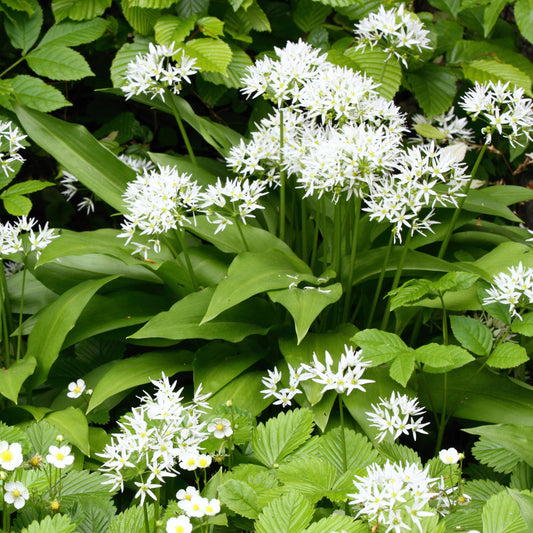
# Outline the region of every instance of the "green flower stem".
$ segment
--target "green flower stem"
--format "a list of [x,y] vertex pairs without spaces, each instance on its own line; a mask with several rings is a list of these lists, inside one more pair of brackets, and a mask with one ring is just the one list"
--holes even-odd
[[443,344],[447,345],[449,344],[448,323],[447,317],[447,313],[444,301],[443,296],[440,292],[439,297],[441,302],[443,315],[442,318],[443,343]]
[[22,331],[23,310],[24,302],[24,298],[26,277],[27,269],[26,265],[24,265],[22,277],[21,292],[20,307],[19,311],[18,330],[17,340],[16,359],[17,362],[20,358],[21,353]]
[[196,158],[193,151],[191,144],[180,116],[177,108],[174,102],[172,93],[166,89],[165,94],[166,99],[170,102],[170,106],[179,129],[186,146],[191,162],[195,165],[197,165]]
[[301,256],[304,261],[307,261],[309,252],[308,247],[308,233],[307,226],[308,218],[307,205],[304,198],[300,203],[301,209],[300,214],[301,212]]
[[[399,283],[403,269],[407,253],[412,236],[410,232],[408,232],[405,242],[403,246],[402,252],[398,266],[392,284],[391,291],[395,290]],[[386,308],[381,325],[381,329],[386,331],[388,324],[390,316],[390,299],[387,304]]]
[[488,145],[484,144],[480,151],[473,167],[470,179],[462,192],[465,196],[460,197],[457,207],[452,217],[445,236],[438,254],[439,259],[443,258],[449,244],[459,216],[463,207],[472,183],[476,175]]
[[389,241],[386,252],[382,267],[378,281],[375,291],[372,304],[368,318],[367,324],[366,328],[370,328],[372,323],[377,305],[383,284],[384,279],[388,265],[392,249],[394,238],[393,240],[394,235],[391,230]]
[[447,422],[446,413],[447,393],[447,389],[448,373],[444,372],[443,378],[442,409],[440,421],[439,425],[435,450],[435,455],[439,452],[442,446],[443,439],[446,426]]
[[176,232],[185,260],[189,274],[194,290],[197,291],[199,287],[192,265],[188,251],[185,241],[184,234],[185,232],[183,228],[179,229]]
[[245,238],[243,231],[241,226],[242,222],[239,217],[236,216],[235,219],[237,228],[239,232],[241,239],[243,242],[246,251],[250,251],[250,249]]
[[144,519],[145,533],[151,533],[150,529],[148,513],[148,505],[145,500],[145,502],[143,504],[143,513]]
[[355,201],[355,217],[353,225],[350,260],[347,286],[343,312],[343,322],[346,322],[349,316],[353,287],[353,280],[355,268],[355,262],[357,253],[359,226],[362,200],[359,194],[358,194]]
[[1,311],[2,344],[4,351],[4,356],[3,365],[7,368],[9,367],[11,362],[10,357],[10,338],[9,334],[10,328],[9,321],[10,317],[9,300],[3,260],[0,260],[0,313]]
[[281,108],[280,111],[279,138],[280,144],[279,163],[280,169],[280,195],[279,218],[279,236],[282,241],[285,241],[285,227],[286,205],[286,173],[283,167],[284,130],[283,111]]
[[315,217],[314,221],[314,225],[313,238],[311,256],[310,263],[311,269],[313,273],[315,272],[317,256],[318,248],[319,225]]
[[346,442],[344,426],[344,411],[342,395],[338,393],[338,399],[340,416],[341,432],[341,444],[342,460],[343,472],[347,472],[347,463]]
[[0,74],[0,78],[1,78],[11,70],[26,59],[27,56],[25,55],[23,56],[13,63],[7,68],[2,72]]

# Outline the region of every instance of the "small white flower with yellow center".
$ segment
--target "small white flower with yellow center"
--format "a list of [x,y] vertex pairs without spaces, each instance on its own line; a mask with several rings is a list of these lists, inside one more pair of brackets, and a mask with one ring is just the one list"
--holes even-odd
[[70,454],[71,450],[70,446],[66,445],[59,447],[53,445],[49,447],[49,453],[46,457],[47,462],[51,464],[57,468],[62,469],[67,466],[72,464],[74,460],[74,456]]
[[16,509],[20,509],[24,506],[26,501],[29,497],[29,493],[27,488],[19,481],[11,481],[6,483],[4,487],[4,501],[9,504],[13,504]]
[[464,458],[464,453],[459,453],[456,449],[452,447],[452,448],[440,450],[439,455],[439,459],[445,464],[455,464]]
[[222,418],[216,418],[211,421],[207,427],[207,430],[211,433],[213,433],[214,437],[220,439],[226,438],[232,435],[233,431],[231,427],[231,423],[228,419]]
[[173,517],[168,520],[166,526],[166,533],[192,533],[192,526],[190,521],[187,516],[180,516],[178,517]]
[[198,461],[199,461],[199,453],[185,453],[180,456],[179,467],[184,470],[192,471],[199,467]]
[[181,500],[177,505],[186,513],[188,517],[193,517],[200,518],[204,516],[206,507],[209,503],[209,500],[199,495],[195,495],[189,500]]
[[7,441],[0,441],[0,467],[5,470],[12,471],[22,464],[23,460],[22,449],[20,444],[18,443],[9,444]]
[[206,503],[204,510],[205,515],[208,516],[213,516],[219,513],[220,511],[220,501],[215,498],[210,500]]
[[78,398],[82,395],[86,388],[86,385],[83,379],[79,378],[77,381],[69,383],[68,388],[69,392],[67,394],[68,397],[73,398]]
[[198,468],[207,468],[211,465],[212,461],[212,457],[210,455],[206,454],[199,454],[197,458],[197,464]]
[[179,500],[191,500],[193,496],[195,496],[199,495],[199,491],[193,486],[189,486],[185,489],[181,489],[177,491],[176,495],[176,499]]

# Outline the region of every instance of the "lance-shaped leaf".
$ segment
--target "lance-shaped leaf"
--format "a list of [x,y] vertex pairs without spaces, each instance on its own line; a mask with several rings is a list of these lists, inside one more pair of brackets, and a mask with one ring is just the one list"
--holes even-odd
[[46,421],[55,426],[66,439],[71,443],[76,446],[86,455],[90,455],[89,442],[89,432],[88,423],[84,413],[78,408],[70,407],[64,410],[53,412],[46,416]]
[[[0,94],[0,104],[8,109],[12,110],[21,104],[29,108],[43,112],[49,112],[67,106],[71,105],[59,90],[47,84],[42,79],[27,75],[18,75],[5,82],[10,88],[8,95]],[[9,95],[13,94],[17,103],[13,104]]]
[[0,394],[15,403],[17,403],[18,396],[23,384],[29,376],[33,374],[37,363],[36,359],[30,355],[21,360],[16,362],[7,369],[0,369]]
[[122,211],[123,207],[122,195],[126,189],[127,183],[135,178],[135,172],[97,141],[83,126],[68,123],[56,118],[16,104],[15,109],[17,116],[25,130],[34,142],[50,154],[82,183],[117,211]]

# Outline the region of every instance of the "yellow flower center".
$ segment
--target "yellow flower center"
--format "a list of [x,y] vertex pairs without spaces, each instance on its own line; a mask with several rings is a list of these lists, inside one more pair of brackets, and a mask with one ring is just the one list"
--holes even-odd
[[16,489],[12,491],[14,492],[12,493],[14,498],[16,498],[20,497],[21,494],[20,494],[19,490]]
[[56,459],[60,461],[61,461],[66,457],[60,452],[59,451],[56,455]]
[[1,452],[0,456],[1,460],[5,462],[9,462],[13,460],[13,453],[8,449],[7,449],[2,452]]
[[222,431],[224,429],[224,425],[220,423],[219,422],[216,426],[216,430],[218,431]]
[[81,394],[82,391],[81,388],[82,387],[76,386],[73,391],[73,392],[77,394]]
[[194,458],[190,458],[187,462],[187,463],[189,466],[193,466],[195,464],[195,460]]
[[185,531],[183,526],[175,526],[175,532],[178,533],[183,533]]

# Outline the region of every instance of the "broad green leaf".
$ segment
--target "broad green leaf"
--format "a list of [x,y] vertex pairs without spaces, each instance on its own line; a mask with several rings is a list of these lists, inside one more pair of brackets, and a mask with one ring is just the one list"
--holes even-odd
[[[119,88],[123,86],[125,82],[125,78],[129,63],[135,60],[138,55],[143,55],[147,53],[149,49],[148,43],[141,41],[142,42],[125,43],[117,52],[112,62],[110,70],[110,74],[113,87]],[[122,97],[124,94],[122,91],[121,93]]]
[[[154,9],[135,7],[130,7],[123,3],[122,6],[122,12],[126,21],[130,24],[137,34],[144,35],[149,35],[153,34],[155,24],[163,12],[159,9]],[[134,46],[137,43],[133,43]]]
[[340,299],[342,295],[342,286],[339,282],[331,285],[320,287],[316,287],[308,286],[302,289],[298,288],[293,288],[271,291],[268,294],[271,300],[284,306],[290,313],[294,320],[298,343],[300,343],[307,333],[311,325],[324,308]]
[[434,7],[445,12],[451,14],[455,19],[461,8],[461,4],[462,4],[461,0],[429,0],[429,3]]
[[521,35],[527,39],[531,43],[533,43],[533,0],[518,0],[514,5],[514,14],[517,25]]
[[473,82],[484,83],[490,81],[495,81],[508,82],[524,89],[527,95],[531,95],[531,78],[526,74],[517,68],[509,64],[503,63],[494,59],[479,59],[463,65],[463,73],[466,78]]
[[16,11],[22,11],[30,15],[34,12],[33,2],[30,0],[1,0],[1,3]]
[[10,214],[14,216],[19,216],[28,215],[32,207],[32,203],[30,199],[24,196],[14,194],[14,195],[1,196],[5,210]]
[[271,27],[269,19],[263,10],[255,0],[253,0],[248,7],[243,7],[236,12],[234,16],[238,17],[240,23],[239,28],[241,32],[248,33],[252,30],[259,32],[267,32],[271,31]]
[[277,476],[287,490],[293,490],[304,496],[313,503],[316,503],[328,495],[328,492],[332,490],[334,486],[336,475],[336,469],[331,463],[324,459],[317,457],[311,457],[306,456],[295,458],[289,462],[281,465],[277,471]]
[[529,493],[521,493],[517,491],[513,490],[509,490],[509,493],[518,505],[523,519],[528,529],[528,533],[533,533],[533,496],[530,491]]
[[466,201],[464,204],[464,209],[478,214],[487,214],[501,217],[512,222],[520,222],[520,220],[499,198],[495,198],[491,193],[487,193],[488,189],[473,189],[469,191]]
[[530,360],[524,347],[511,342],[505,342],[505,343],[498,345],[493,352],[492,352],[487,360],[487,365],[493,368],[506,369],[516,367]]
[[348,533],[368,533],[368,526],[360,521],[353,520],[353,517],[346,515],[331,515],[312,523],[309,527],[304,530],[304,533],[320,533],[338,531]]
[[14,403],[18,403],[18,396],[23,384],[28,377],[32,375],[37,365],[36,358],[30,355],[16,362],[6,369],[0,369],[0,394],[10,400]]
[[168,376],[191,370],[192,354],[184,349],[172,351],[151,352],[138,356],[116,361],[96,385],[91,396],[87,411],[92,411],[106,400],[115,394],[161,378],[162,371]]
[[484,15],[483,27],[485,39],[489,35],[497,21],[501,12],[508,2],[507,0],[496,0],[488,3],[487,7],[485,8]]
[[503,447],[498,443],[493,440],[488,439],[484,437],[480,437],[473,447],[472,452],[473,456],[481,463],[486,465],[498,472],[508,474],[513,471],[521,460],[519,456]]
[[52,9],[56,22],[60,22],[66,18],[78,21],[92,19],[103,14],[106,9],[111,6],[111,0],[52,0]]
[[251,446],[257,459],[266,466],[271,468],[277,465],[309,439],[313,429],[313,417],[311,412],[307,409],[298,409],[286,412],[282,412],[275,418],[271,418],[264,424],[260,423],[257,427],[252,437]]
[[198,28],[205,36],[216,38],[223,35],[224,22],[218,18],[209,16],[199,18],[197,22]]
[[477,355],[484,356],[488,356],[492,348],[493,340],[492,334],[489,328],[476,319],[463,316],[455,315],[450,317],[450,323],[452,331],[455,337],[464,348]]
[[178,15],[183,18],[187,18],[193,14],[202,15],[207,14],[209,6],[209,0],[179,0],[178,4],[176,5],[175,9]]
[[416,124],[413,126],[416,132],[423,137],[433,139],[438,139],[438,140],[446,138],[446,134],[432,125],[424,123]]
[[144,520],[144,515],[145,509],[147,509],[148,521],[150,530],[154,529],[154,514],[155,508],[153,504],[151,504],[146,507],[142,506],[134,506],[115,516],[111,522],[107,531],[107,533],[144,533],[146,530]]
[[397,463],[399,462],[406,463],[421,463],[421,459],[415,450],[408,446],[399,444],[392,442],[387,442],[385,441],[379,445],[379,452],[381,457]]
[[195,27],[196,16],[192,16],[186,19],[184,19],[171,15],[164,15],[158,19],[154,27],[156,42],[161,45],[170,46],[173,42],[178,44],[184,41],[185,39]]
[[[443,346],[432,343],[417,349],[420,350],[419,356],[427,357],[427,361],[424,367],[424,372],[429,373],[441,373],[448,372],[454,369],[459,368],[475,360],[475,359],[469,352],[458,346],[453,345]],[[450,361],[450,363],[445,366],[442,361],[437,361],[437,364],[432,364],[436,361],[431,359],[428,353],[434,346],[434,351],[433,356],[438,356],[444,352],[446,361]]]
[[44,181],[34,180],[30,180],[14,184],[0,194],[2,198],[12,195],[19,195],[30,194],[32,193],[54,185],[54,183]]
[[415,361],[422,363],[427,364],[433,367],[444,367],[452,364],[452,359],[449,353],[450,346],[441,345],[436,343],[430,343],[417,348],[414,353]]
[[456,291],[468,289],[476,282],[480,275],[468,272],[456,271],[454,272],[449,272],[436,281],[431,283],[434,291],[443,294],[449,291]]
[[241,88],[242,85],[241,80],[247,72],[248,67],[253,64],[249,56],[241,49],[233,44],[230,44],[232,55],[231,61],[228,65],[226,75],[215,72],[202,72],[201,75],[205,80],[218,85],[224,85],[233,88]]
[[38,422],[32,423],[27,427],[26,431],[31,447],[31,452],[43,456],[47,454],[51,445],[56,445],[57,441],[56,438],[58,434],[58,429],[42,419]]
[[404,387],[406,386],[414,370],[415,357],[413,351],[406,351],[404,352],[400,352],[395,358],[391,365],[389,373],[390,377],[400,384]]
[[65,22],[53,25],[47,32],[40,41],[37,48],[47,45],[72,47],[93,42],[101,36],[107,28],[108,22],[100,17],[95,19],[83,22]]
[[232,54],[230,46],[221,40],[208,38],[200,38],[188,41],[183,47],[187,55],[196,59],[196,66],[203,71],[217,72],[226,75],[228,66],[231,62]]
[[389,293],[390,299],[390,307],[391,311],[403,306],[416,303],[426,296],[431,292],[433,284],[428,279],[410,279],[401,286]]
[[4,22],[4,29],[13,47],[21,50],[24,56],[35,43],[40,33],[43,21],[43,13],[41,8],[36,0],[29,0],[33,13],[23,12],[18,13],[13,17],[5,17]]
[[256,533],[271,533],[275,531],[277,533],[300,533],[305,529],[312,519],[314,509],[310,502],[303,496],[293,491],[278,498],[271,502],[263,511],[254,525]]
[[214,292],[214,288],[206,288],[201,291],[192,293],[177,302],[167,311],[158,314],[148,321],[146,325],[129,337],[133,339],[154,338],[162,338],[175,340],[194,339],[222,339],[231,342],[238,342],[250,335],[258,334],[262,335],[266,334],[275,322],[276,318],[273,308],[264,299],[254,298],[242,303],[220,314],[213,319],[206,323],[202,323],[202,318],[206,313]]
[[87,469],[79,471],[71,470],[62,480],[62,501],[66,504],[73,504],[84,500],[88,500],[92,498],[97,498],[102,502],[111,498],[112,494],[107,486],[102,484],[105,479],[100,472],[91,472]]
[[522,315],[521,319],[519,318],[514,319],[511,326],[511,330],[516,333],[529,337],[533,337],[533,313],[528,313]]
[[[24,106],[44,112],[53,111],[60,108],[71,105],[59,90],[47,84],[43,80],[27,75],[18,75],[9,80],[12,88],[15,101]],[[0,104],[11,110],[20,107],[16,104],[12,105],[9,99],[1,98]]]
[[26,58],[29,67],[36,73],[41,76],[49,78],[53,80],[78,80],[88,76],[94,75],[84,57],[78,52],[70,48],[63,46],[47,45],[38,48],[31,52]]
[[44,382],[52,365],[57,358],[67,334],[73,328],[78,317],[87,303],[100,288],[116,278],[116,276],[110,276],[104,278],[83,282],[64,293],[41,313],[28,338],[27,358],[34,358],[37,362],[37,367],[31,379],[31,386],[34,387]]
[[171,7],[172,5],[176,3],[176,0],[125,0],[125,4],[130,7],[148,8],[157,9],[163,9]]
[[52,412],[45,417],[46,422],[56,427],[63,436],[71,443],[79,448],[87,457],[90,453],[89,444],[88,423],[84,413],[78,408],[70,407],[64,410]]
[[64,168],[74,175],[87,187],[116,210],[122,211],[123,207],[122,195],[126,188],[128,181],[135,179],[135,172],[104,147],[82,126],[65,122],[51,116],[19,106],[15,106],[17,116],[25,130],[35,143],[52,155]]
[[525,533],[527,527],[522,517],[517,503],[513,498],[508,491],[502,491],[489,499],[483,508],[482,515],[483,529],[483,533]]
[[360,70],[373,78],[375,82],[380,84],[378,91],[383,97],[390,99],[394,97],[400,86],[402,77],[402,69],[398,60],[394,57],[388,58],[388,53],[375,49],[356,50],[354,46],[345,51],[345,55],[354,62],[355,70]]
[[257,499],[257,495],[253,488],[246,482],[233,479],[230,479],[218,487],[218,496],[222,503],[234,512],[249,519],[255,520],[259,515],[261,509],[258,505]]
[[293,13],[293,19],[295,24],[303,31],[307,33],[324,23],[331,12],[331,7],[312,0],[299,0]]
[[390,361],[398,354],[408,352],[409,348],[398,335],[377,329],[367,329],[359,332],[354,335],[353,340],[363,350],[362,355],[363,359],[372,361],[373,366],[375,366]]
[[457,79],[453,71],[449,68],[431,63],[427,63],[418,70],[407,74],[407,79],[413,90],[415,96],[425,114],[430,117],[441,114],[447,111],[453,103],[456,92],[456,83]]
[[279,289],[288,288],[293,282],[308,281],[316,283],[316,278],[311,274],[308,266],[296,256],[275,249],[262,252],[245,252],[238,255],[229,267],[227,279],[222,280],[216,289],[202,322],[203,324],[214,318],[224,311],[253,296],[267,291]]
[[21,530],[21,533],[70,533],[76,530],[76,523],[73,523],[68,515],[57,514],[52,518],[51,516],[47,516],[40,522],[36,520],[30,523],[28,526]]
[[[446,391],[447,413],[452,413],[455,417],[489,423],[523,424],[529,426],[533,426],[531,411],[533,407],[533,387],[513,380],[504,375],[496,374],[492,371],[485,369],[480,370],[477,364],[471,364],[448,373]],[[418,392],[421,403],[425,405],[433,405],[434,412],[441,412],[444,380],[442,375],[427,373],[418,384]]]

